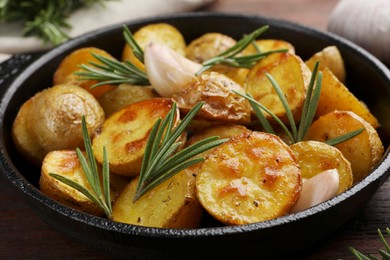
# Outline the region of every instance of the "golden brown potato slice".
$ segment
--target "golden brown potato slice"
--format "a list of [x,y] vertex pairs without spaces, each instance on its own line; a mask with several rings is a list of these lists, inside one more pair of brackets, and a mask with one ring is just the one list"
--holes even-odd
[[[133,34],[135,40],[138,44],[143,50],[152,42],[164,45],[172,49],[178,53],[184,56],[186,47],[186,44],[184,38],[180,32],[173,26],[166,23],[158,23],[156,24],[151,24],[144,26],[138,30]],[[136,58],[132,51],[130,47],[126,44],[123,50],[122,55],[122,61],[129,60],[139,68],[144,70],[145,66]]]
[[[289,53],[295,54],[295,50],[294,46],[290,43],[286,41],[278,39],[259,39],[261,40],[256,40],[256,45],[260,52],[265,52],[282,49],[287,49]],[[257,53],[256,47],[251,44],[244,51],[248,54],[252,54]]]
[[353,180],[352,168],[350,163],[343,155],[338,149],[325,143],[316,141],[301,141],[290,146],[296,157],[300,166],[302,174],[302,178],[307,179],[311,178],[318,174],[331,169],[336,169],[338,173],[339,179],[339,185],[338,194],[346,190],[352,186]]
[[[93,140],[93,148],[96,158],[99,163],[103,163],[103,146],[106,147],[109,159],[110,170],[115,173],[126,176],[134,176],[138,174],[140,170],[145,147],[150,132],[157,119],[165,117],[172,107],[173,103],[172,99],[166,98],[154,98],[134,103],[116,112],[106,119],[99,134]],[[180,120],[179,115],[179,110],[177,110],[176,119],[176,123]]]
[[246,132],[234,137],[214,150],[206,159],[199,169],[196,179],[196,185],[197,197],[204,208],[216,219],[226,224],[235,225],[251,223],[273,219],[288,213],[297,200],[301,189],[301,173],[298,164],[292,151],[281,139],[274,135],[260,132]]
[[92,192],[92,190],[83,171],[75,150],[63,150],[59,151],[55,151],[48,153],[43,162],[41,170],[40,184],[40,188],[43,193],[55,200],[65,205],[93,215],[103,215],[103,210],[88,198],[77,190],[65,184],[50,176],[49,173],[54,173],[63,176],[76,182],[87,189]]
[[[265,73],[269,73],[277,82],[284,94],[295,119],[297,120],[300,116],[306,95],[306,91],[311,75],[310,70],[298,56],[287,52],[288,53],[274,53],[261,60],[252,68],[247,77],[245,85],[246,87],[246,91],[252,95],[255,99],[270,110],[284,122],[288,122],[287,119],[285,110],[277,94],[273,88],[271,83]],[[266,117],[272,120],[268,113],[263,113]]]
[[214,121],[219,121],[229,123],[248,124],[250,121],[250,106],[248,100],[231,91],[234,91],[244,94],[244,88],[229,78],[217,72],[205,72],[200,75],[195,77],[185,86],[183,91],[176,93],[172,97],[177,103],[181,111],[186,113],[200,101],[204,101],[205,103],[197,115],[198,117]]
[[96,88],[91,89],[91,86],[98,82],[95,80],[79,80],[80,76],[75,75],[75,71],[76,72],[84,71],[80,67],[81,64],[86,64],[86,66],[90,62],[101,64],[95,57],[93,57],[92,53],[98,54],[105,57],[114,59],[110,54],[103,50],[93,47],[88,47],[84,48],[81,48],[74,51],[65,57],[56,70],[53,79],[53,85],[66,84],[64,83],[77,85],[87,90],[91,93],[96,97],[100,96],[107,91],[113,88],[113,85],[103,85]]
[[171,228],[194,228],[198,227],[200,222],[202,209],[195,195],[195,178],[189,171],[183,170],[173,177],[167,180],[147,193],[136,202],[132,202],[136,189],[138,177],[131,181],[131,182],[122,193],[113,206],[113,220],[130,224],[152,227]]
[[[49,175],[51,173],[57,174],[72,180],[76,182],[87,189],[92,192],[91,187],[82,168],[75,150],[61,150],[48,153],[43,162],[41,169],[40,184],[40,188],[43,193],[57,201],[67,206],[75,208],[84,212],[96,215],[103,215],[103,210],[88,198],[77,190],[61,182]],[[130,180],[124,177],[113,174],[110,174],[110,190],[111,202],[113,203],[130,181]],[[101,167],[98,165],[99,174],[101,174]],[[101,176],[99,176],[102,185],[102,183]]]
[[348,89],[343,83],[339,81],[335,75],[327,68],[323,68],[323,73],[321,93],[316,113],[316,117],[324,115],[335,110],[340,110],[351,111],[355,113],[371,124],[375,128],[379,128],[379,123],[373,114],[371,114],[367,106],[363,102],[358,100]]
[[147,99],[158,97],[158,94],[154,91],[152,87],[148,86],[141,86],[126,84],[122,84],[108,91],[98,98],[98,100],[104,110],[107,117],[122,108],[130,104]]
[[65,84],[55,86],[42,91],[33,97],[23,105],[14,122],[12,132],[14,142],[19,151],[33,162],[40,165],[44,157],[49,151],[67,149],[83,148],[84,145],[81,128],[81,117],[85,116],[89,135],[93,136],[97,130],[103,123],[105,116],[103,110],[95,98],[88,91],[78,86]]
[[380,159],[384,151],[383,145],[375,129],[366,121],[354,113],[349,111],[334,111],[327,114],[314,121],[305,138],[307,140],[311,140],[326,141],[354,131],[363,128],[363,132],[349,140],[334,146],[341,151],[346,159],[350,161],[353,173],[354,184],[360,181],[369,174],[372,168]]
[[337,47],[335,46],[329,46],[320,51],[316,53],[306,61],[306,63],[311,70],[313,70],[314,66],[317,61],[319,61],[319,70],[323,70],[326,66],[341,82],[345,82],[346,74],[344,63],[343,59]]

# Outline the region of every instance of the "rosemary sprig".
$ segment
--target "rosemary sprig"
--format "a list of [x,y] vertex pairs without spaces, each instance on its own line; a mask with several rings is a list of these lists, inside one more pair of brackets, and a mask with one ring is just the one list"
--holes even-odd
[[[286,112],[287,118],[291,128],[291,132],[288,128],[274,113],[256,100],[249,94],[245,95],[237,92],[234,92],[247,99],[250,103],[260,123],[265,131],[271,133],[275,134],[275,131],[261,111],[261,109],[268,113],[283,130],[286,134],[292,144],[302,141],[313,121],[319,100],[322,84],[322,73],[318,72],[319,62],[317,61],[314,67],[308,87],[299,125],[298,128],[293,117],[292,112],[282,90],[274,78],[270,74],[266,73],[266,76],[271,83],[279,98]],[[350,139],[361,133],[364,129],[362,128],[324,142],[330,145],[335,145]]]
[[27,36],[34,35],[44,40],[45,42],[57,45],[69,39],[69,37],[65,31],[71,27],[66,20],[70,14],[81,7],[91,5],[96,3],[100,4],[108,0],[28,0],[17,1],[13,0],[0,0],[0,21],[10,22],[15,21],[24,23],[23,34]]
[[265,25],[257,29],[249,34],[245,36],[234,45],[225,51],[221,53],[214,57],[207,60],[202,63],[202,68],[195,73],[198,75],[209,69],[215,65],[222,64],[234,67],[252,68],[256,63],[256,62],[272,53],[287,52],[286,49],[275,50],[261,53],[261,52],[254,54],[250,55],[236,56],[241,52],[250,44],[252,44],[258,36],[265,32],[270,26]]
[[[95,54],[93,54],[98,60],[104,64],[103,66],[93,62],[81,65],[84,71],[75,73],[80,76],[82,80],[96,80],[99,82],[91,87],[92,88],[107,84],[114,84],[127,83],[141,85],[150,85],[147,74],[129,61],[121,62]],[[235,67],[251,68],[261,59],[273,53],[287,52],[287,49],[282,49],[265,52],[260,52],[250,55],[236,56],[250,44],[261,34],[268,29],[268,26],[262,26],[240,40],[233,46],[215,57],[203,62],[202,67],[195,75],[198,75],[217,64],[222,64]],[[142,63],[144,63],[144,53],[142,49],[137,43],[128,27],[123,26],[123,35],[127,43],[132,50],[135,56]]]
[[[390,259],[390,246],[384,237],[382,232],[379,228],[377,231],[381,241],[383,244],[385,248],[383,249],[379,249],[378,252],[382,257],[382,259]],[[351,252],[357,259],[362,260],[379,260],[379,259],[375,257],[370,255],[368,256],[365,255],[359,251],[352,247],[348,248]],[[386,227],[386,231],[389,236],[390,234],[390,229]]]
[[176,102],[164,120],[159,119],[154,125],[147,142],[143,159],[138,185],[133,201],[137,200],[144,194],[182,170],[200,162],[204,161],[203,157],[194,157],[227,141],[227,139],[218,139],[218,137],[211,137],[196,143],[176,153],[177,148],[182,144],[177,140],[201,108],[204,102],[200,102],[190,110],[177,127],[173,128],[176,110]]
[[103,64],[101,64],[94,62],[89,62],[90,65],[82,64],[80,66],[84,71],[75,72],[76,75],[80,76],[79,80],[96,80],[99,82],[90,87],[93,88],[103,85],[110,84],[116,84],[127,83],[137,85],[151,85],[145,72],[141,70],[129,61],[121,62],[114,59],[105,57],[95,53],[91,53],[95,58]]
[[[150,85],[148,78],[146,73],[131,62],[127,61],[121,62],[114,59],[108,58],[98,54],[92,53],[95,58],[103,64],[99,64],[95,62],[89,62],[89,65],[85,64],[81,64],[80,67],[85,71],[75,72],[76,75],[80,76],[80,80],[95,80],[99,82],[90,87],[94,88],[102,85],[127,83],[137,85]],[[127,43],[131,48],[135,56],[143,63],[144,61],[144,53],[140,46],[138,45],[129,29],[125,26],[123,26],[123,35]]]
[[92,144],[91,141],[86,124],[85,118],[83,115],[82,120],[82,131],[86,153],[87,159],[83,154],[79,148],[76,149],[76,152],[84,173],[92,189],[92,192],[87,189],[78,183],[70,179],[60,175],[53,173],[49,173],[49,175],[58,180],[79,191],[80,192],[104,210],[105,214],[108,218],[112,218],[112,209],[110,195],[109,167],[107,152],[104,146],[103,148],[103,172],[102,176],[103,188],[101,185],[97,165],[92,148]]

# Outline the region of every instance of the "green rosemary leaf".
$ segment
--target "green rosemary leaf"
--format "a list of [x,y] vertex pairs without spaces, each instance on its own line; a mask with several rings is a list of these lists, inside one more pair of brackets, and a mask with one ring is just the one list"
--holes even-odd
[[[390,247],[383,235],[380,229],[377,230],[379,237],[380,235],[380,238],[387,252],[390,253]],[[388,228],[386,228],[386,230],[388,234],[389,236],[390,234],[390,229]]]
[[353,131],[335,138],[325,141],[326,144],[331,145],[333,146],[348,140],[358,135],[364,131],[364,128],[360,128],[360,129]]
[[372,259],[366,256],[354,248],[353,247],[349,247],[350,252],[358,259],[361,260],[372,260]]
[[140,62],[144,63],[144,53],[142,49],[135,40],[132,33],[131,32],[127,26],[123,26],[123,34],[126,41],[132,50],[135,56]]
[[384,250],[383,249],[379,249],[378,251],[379,253],[383,258],[384,259],[389,260],[390,258],[390,254]]
[[[276,123],[278,123],[286,134],[289,139],[290,139],[291,143],[294,143],[295,141],[294,137],[293,136],[290,132],[286,125],[271,111],[263,105],[247,94],[248,95],[244,95],[238,92],[234,91],[232,91],[239,95],[247,99],[250,103],[252,107],[253,108],[257,107],[260,108],[266,112],[274,119]],[[259,120],[260,122],[260,117]]]
[[109,212],[112,212],[111,198],[110,191],[110,176],[108,155],[107,152],[106,147],[103,147],[103,158],[102,173],[103,186],[104,196],[105,202],[109,209]]
[[61,175],[60,175],[53,173],[49,173],[50,176],[58,180],[71,187],[75,189],[84,195],[96,204],[99,205],[101,205],[99,200],[97,200],[94,194],[93,194],[87,189],[78,183],[72,180]]
[[311,76],[306,95],[306,98],[303,107],[300,122],[300,126],[298,130],[298,140],[302,140],[304,136],[303,131],[305,127],[304,126],[304,125],[308,125],[306,119],[307,114],[308,112],[310,101],[312,96],[312,92],[314,87],[314,84],[318,70],[319,66],[319,62],[317,61],[314,66]]
[[272,126],[261,111],[258,105],[256,105],[256,103],[251,100],[253,100],[253,96],[251,94],[247,93],[247,95],[252,99],[248,99],[248,100],[258,119],[264,130],[269,133],[276,134]]
[[283,92],[278,84],[274,78],[268,73],[265,73],[266,77],[268,78],[277,94],[280,100],[281,101],[286,112],[287,117],[291,127],[292,131],[291,135],[293,136],[293,140],[296,140],[297,138],[297,129],[293,115],[287,100],[286,99]]
[[66,32],[70,27],[66,20],[73,12],[81,7],[88,6],[94,4],[102,4],[103,2],[109,0],[50,0],[44,1],[22,0],[18,1],[12,0],[2,0],[0,3],[0,21],[11,22],[20,22],[23,26],[23,34],[26,36],[34,35],[40,38],[45,42],[57,45],[69,39],[69,37]]
[[257,29],[249,34],[245,36],[234,45],[225,51],[221,53],[214,57],[207,60],[202,63],[202,68],[195,73],[195,75],[199,75],[205,71],[218,64],[223,64],[235,67],[244,67],[249,68],[254,65],[256,61],[260,59],[265,57],[264,55],[260,54],[236,57],[234,57],[244,50],[249,44],[253,43],[255,39],[270,27],[266,25]]
[[145,72],[136,67],[135,65],[128,61],[124,62],[120,62],[114,59],[110,58],[94,53],[91,54],[102,64],[94,62],[90,62],[89,65],[83,64],[79,66],[84,70],[80,72],[75,72],[76,75],[80,76],[80,80],[96,80],[99,82],[91,87],[92,88],[107,84],[115,84],[126,83],[140,85],[151,85]]
[[160,184],[172,177],[179,172],[191,166],[201,162],[204,161],[204,158],[196,158],[189,161],[187,161],[179,165],[176,165],[175,168],[174,168],[167,172],[162,175],[161,175],[147,183],[141,183],[141,190],[137,191],[133,199],[133,202],[137,201],[140,198],[148,192],[159,185]]

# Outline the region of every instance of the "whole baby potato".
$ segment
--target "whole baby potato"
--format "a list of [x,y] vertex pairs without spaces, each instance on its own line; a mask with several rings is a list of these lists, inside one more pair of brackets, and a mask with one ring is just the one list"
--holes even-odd
[[81,80],[79,76],[74,73],[84,71],[79,65],[84,64],[89,65],[90,62],[101,64],[92,54],[92,53],[100,55],[104,57],[114,59],[110,54],[103,50],[98,48],[92,47],[84,47],[86,48],[81,48],[74,51],[65,57],[57,68],[53,77],[53,85],[68,84],[72,84],[80,86],[87,90],[91,93],[96,97],[100,96],[107,91],[113,88],[115,86],[109,84],[100,86],[96,88],[90,88],[98,82],[95,80]]
[[34,163],[40,164],[47,153],[54,150],[71,149],[80,148],[84,147],[82,132],[81,127],[82,116],[85,116],[89,134],[92,136],[103,123],[105,116],[103,110],[95,98],[86,90],[78,86],[73,85],[63,84],[46,89],[34,96],[23,105],[20,110],[13,125],[12,133],[15,145],[19,151]]

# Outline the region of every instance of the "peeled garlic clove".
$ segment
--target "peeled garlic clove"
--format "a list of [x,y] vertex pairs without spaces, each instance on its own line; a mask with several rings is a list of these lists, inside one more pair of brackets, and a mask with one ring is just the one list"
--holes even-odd
[[367,50],[387,64],[390,64],[390,0],[377,0],[373,1],[367,0],[341,0],[336,6],[330,15],[329,19],[328,30],[333,33],[340,35],[354,42]]
[[293,213],[301,211],[316,205],[334,197],[337,194],[339,186],[339,175],[337,169],[331,169],[320,173],[304,182],[299,199],[290,212]]
[[175,93],[181,91],[187,82],[195,77],[195,73],[203,66],[199,64],[191,61],[180,55],[171,49],[163,45],[152,43],[146,47],[144,57],[145,66],[149,80],[151,84],[158,94],[164,97],[170,97]]

